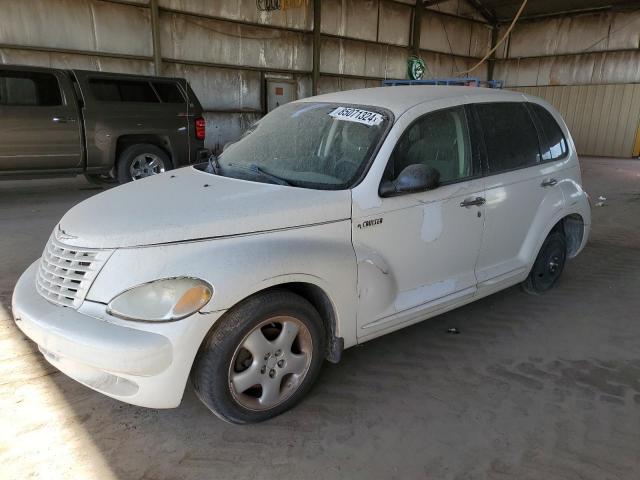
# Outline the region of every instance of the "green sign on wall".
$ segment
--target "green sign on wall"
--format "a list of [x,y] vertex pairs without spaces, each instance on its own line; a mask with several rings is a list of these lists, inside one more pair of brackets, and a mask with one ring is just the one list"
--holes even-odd
[[408,78],[412,80],[419,80],[423,78],[426,67],[424,61],[420,58],[414,55],[409,57],[408,62]]

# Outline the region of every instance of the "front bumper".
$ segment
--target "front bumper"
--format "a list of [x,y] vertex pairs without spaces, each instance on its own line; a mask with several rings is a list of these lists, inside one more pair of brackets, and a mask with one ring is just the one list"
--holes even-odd
[[109,316],[104,305],[87,301],[77,310],[52,304],[37,293],[35,283],[38,262],[34,262],[22,275],[15,288],[12,301],[12,309],[16,324],[25,334],[37,344],[47,361],[67,375],[91,388],[114,398],[137,405],[156,408],[171,408],[179,405],[195,355],[204,337],[215,321],[223,312],[203,314],[197,313],[181,321],[168,324],[137,323],[124,321]]

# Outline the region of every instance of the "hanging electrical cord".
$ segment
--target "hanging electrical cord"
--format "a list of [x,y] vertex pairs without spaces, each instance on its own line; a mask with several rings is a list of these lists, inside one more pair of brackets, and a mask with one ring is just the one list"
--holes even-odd
[[462,75],[470,73],[477,69],[481,65],[490,57],[504,41],[508,36],[511,32],[522,13],[528,1],[529,0],[524,0],[512,21],[509,27],[503,36],[496,44],[493,48],[492,47],[483,58],[471,68],[467,70],[461,71],[456,73],[456,75]]
[[[453,60],[454,66],[457,70],[458,67],[455,54],[453,51],[452,45],[449,37],[448,34],[445,23],[442,17],[443,16],[438,16],[444,32],[449,47],[449,51],[451,55]],[[440,5],[436,4],[435,5],[437,11],[441,13]]]

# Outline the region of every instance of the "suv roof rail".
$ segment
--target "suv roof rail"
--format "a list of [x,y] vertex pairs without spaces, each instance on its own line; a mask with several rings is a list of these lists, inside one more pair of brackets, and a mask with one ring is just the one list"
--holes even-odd
[[384,80],[382,83],[383,86],[419,85],[439,85],[462,86],[480,87],[502,89],[504,82],[501,80],[483,80],[478,77],[451,77],[449,78],[438,78],[418,80]]

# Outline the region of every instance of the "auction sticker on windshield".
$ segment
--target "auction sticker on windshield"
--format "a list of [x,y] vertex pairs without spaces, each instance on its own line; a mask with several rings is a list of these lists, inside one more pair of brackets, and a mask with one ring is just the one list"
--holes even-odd
[[355,108],[347,107],[338,107],[329,113],[330,116],[337,119],[342,120],[360,123],[371,126],[378,126],[384,119],[383,115],[375,112]]

